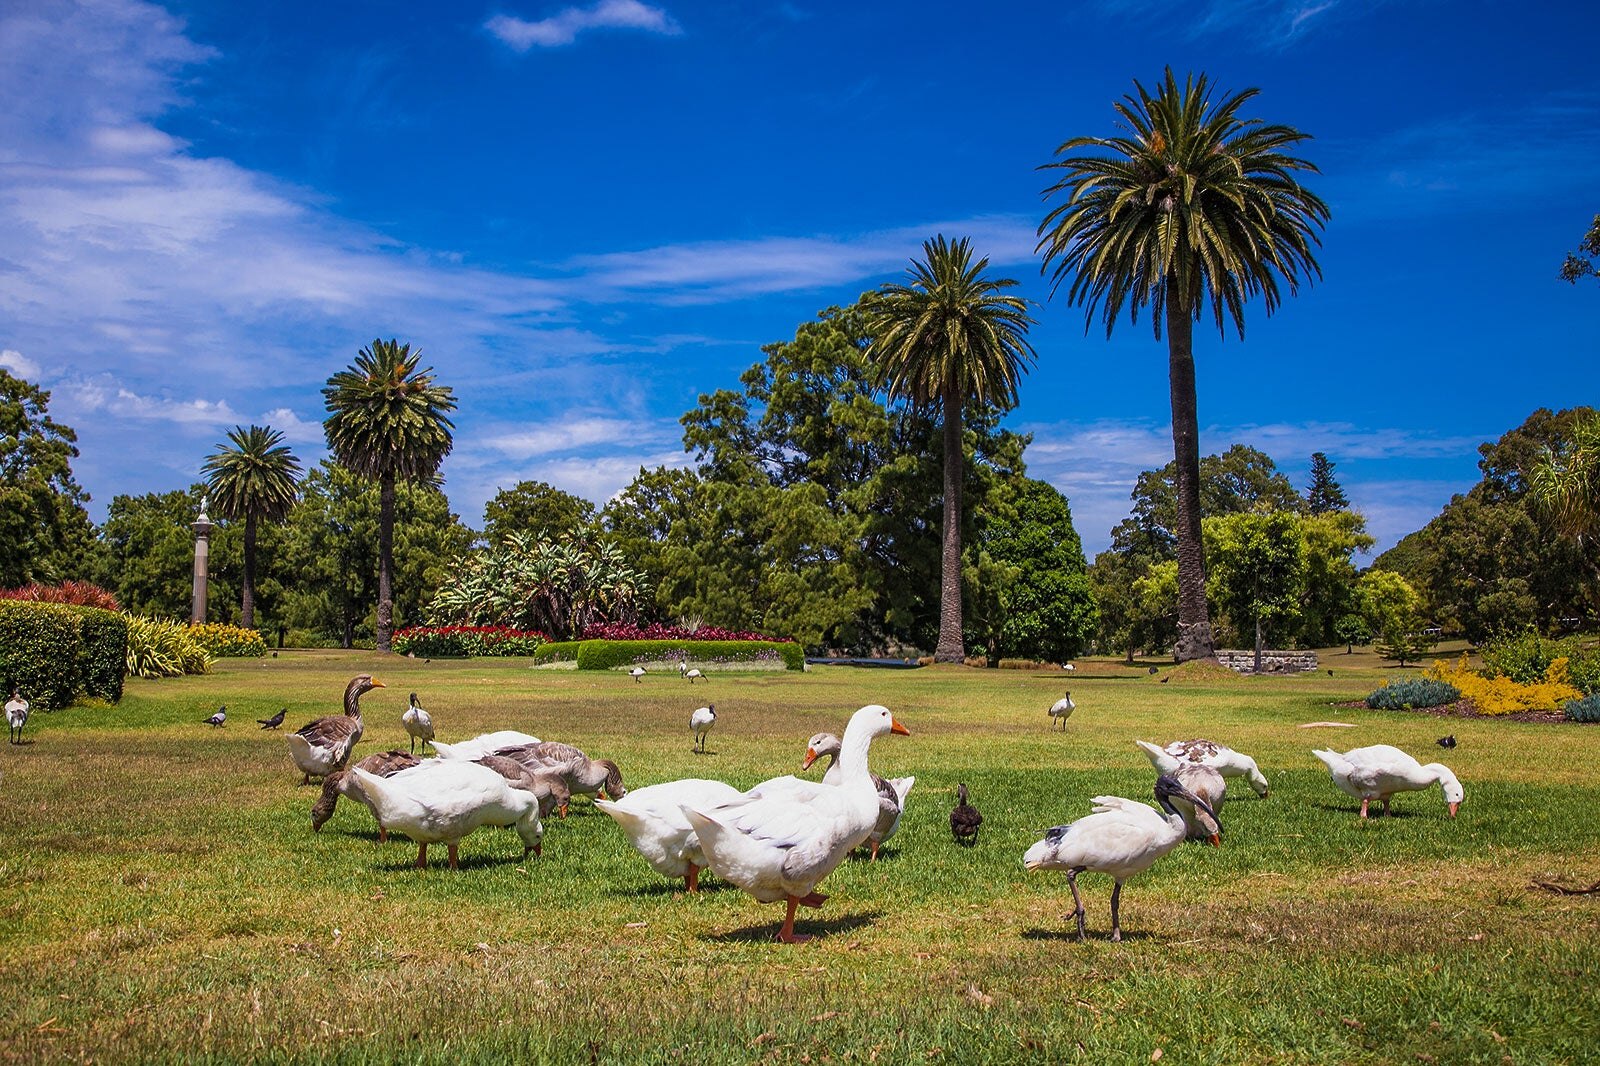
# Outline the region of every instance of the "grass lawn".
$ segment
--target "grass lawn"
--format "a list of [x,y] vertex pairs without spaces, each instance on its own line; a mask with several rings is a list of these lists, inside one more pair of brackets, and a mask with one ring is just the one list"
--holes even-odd
[[[1007,670],[819,668],[805,674],[720,673],[692,688],[676,676],[534,670],[517,660],[420,661],[356,652],[283,652],[279,658],[222,661],[208,677],[130,682],[121,705],[34,715],[23,746],[0,749],[0,1060],[769,1062],[1584,1063],[1600,1054],[1600,896],[1549,894],[1531,883],[1600,881],[1600,826],[1594,818],[1596,729],[1341,708],[1393,674],[1339,648],[1323,658],[1334,674],[1198,683],[1094,661],[1070,675]],[[407,744],[399,717],[414,689],[447,742],[499,727],[520,729],[617,760],[630,787],[690,776],[719,777],[741,787],[797,769],[806,739],[871,701],[889,706],[913,734],[877,741],[872,765],[885,776],[917,775],[901,829],[876,864],[852,858],[820,886],[833,897],[798,923],[818,939],[797,947],[772,942],[783,914],[708,876],[696,898],[649,870],[610,819],[578,799],[568,820],[548,822],[542,859],[523,862],[513,833],[483,829],[462,844],[462,870],[409,868],[417,849],[401,836],[380,847],[368,811],[346,801],[319,834],[282,737],[252,723],[287,705],[286,731],[337,708],[346,679],[365,670],[388,683],[366,697],[363,754]],[[1186,844],[1126,886],[1122,944],[1108,942],[1110,879],[1083,875],[1091,940],[1069,937],[1070,894],[1061,874],[1025,874],[1019,858],[1044,829],[1089,813],[1088,797],[1106,792],[1150,801],[1154,774],[1134,743],[1201,735],[1254,755],[1273,785],[1265,801],[1233,782],[1222,849]],[[1450,764],[1467,789],[1459,819],[1448,820],[1439,790],[1399,796],[1394,818],[1363,823],[1309,750],[1383,742]],[[986,819],[976,848],[954,846],[946,818],[963,780]],[[719,711],[707,756],[693,754],[688,712],[708,701]],[[1045,709],[1070,686],[1078,708],[1065,734],[1050,732]],[[201,721],[226,702],[229,724],[216,730]],[[1445,753],[1432,742],[1448,731],[1460,745]],[[1353,728],[1298,728],[1331,719]]]

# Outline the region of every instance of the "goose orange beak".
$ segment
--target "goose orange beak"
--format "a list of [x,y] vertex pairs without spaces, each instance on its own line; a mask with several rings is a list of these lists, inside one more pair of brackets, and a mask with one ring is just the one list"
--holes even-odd
[[387,687],[383,682],[375,678],[371,678],[371,683],[372,687]]
[[1214,833],[1209,838],[1210,845],[1214,847],[1220,847],[1221,845],[1220,835]]
[[1449,814],[1451,818],[1455,818],[1460,804],[1459,802],[1453,802],[1448,804]]
[[802,771],[810,768],[819,756],[818,756],[814,748],[808,748],[801,766]]
[[891,719],[892,724],[891,729],[891,734],[910,735],[910,731],[896,719]]

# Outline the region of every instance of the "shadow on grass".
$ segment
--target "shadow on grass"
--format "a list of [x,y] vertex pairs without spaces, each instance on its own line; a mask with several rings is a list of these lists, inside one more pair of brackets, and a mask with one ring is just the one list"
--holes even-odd
[[[688,896],[681,878],[673,880],[663,880],[643,886],[631,888],[619,888],[609,891],[608,895],[614,898],[632,899],[683,896]],[[723,881],[708,878],[703,874],[698,889],[698,894],[704,896],[731,890],[735,887]]]
[[[830,919],[807,919],[798,915],[795,925],[797,934],[819,937],[831,937],[871,925],[883,916],[881,911],[869,911]],[[782,924],[781,920],[729,932],[714,934],[702,934],[700,939],[720,943],[759,943],[775,941]]]
[[[1387,819],[1411,819],[1421,817],[1432,817],[1427,811],[1392,809],[1390,815],[1384,815],[1380,805],[1369,809],[1368,821],[1381,822]],[[1361,821],[1359,804],[1341,805],[1325,802],[1312,804],[1317,809],[1332,813],[1347,815],[1357,821]]]
[[[1023,930],[1020,936],[1023,940],[1079,943],[1075,925],[1069,924],[1062,928],[1056,929],[1033,928]],[[1154,934],[1147,932],[1123,930],[1121,942],[1141,941],[1154,939]],[[1109,930],[1097,931],[1091,926],[1088,931],[1087,942],[1098,941],[1112,943]]]
[[415,844],[409,850],[409,858],[403,861],[381,861],[374,868],[381,872],[422,874],[426,872],[441,872],[445,874],[473,870],[538,863],[541,859],[531,854],[524,861],[521,857],[512,855],[502,856],[478,855],[459,857],[456,871],[451,871],[445,849],[440,845],[438,855],[434,855],[434,846],[430,845],[426,870],[419,870],[415,863]]

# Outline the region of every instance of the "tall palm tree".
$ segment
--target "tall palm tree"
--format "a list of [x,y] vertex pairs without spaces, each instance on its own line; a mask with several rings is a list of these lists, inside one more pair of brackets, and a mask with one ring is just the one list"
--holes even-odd
[[284,435],[271,427],[251,425],[247,428],[237,426],[226,435],[232,446],[220,444],[203,466],[213,504],[221,517],[244,520],[242,603],[242,626],[254,628],[255,573],[257,530],[259,521],[285,519],[297,499],[297,484],[302,471],[301,463],[283,443]]
[[359,353],[352,366],[331,376],[322,392],[329,415],[324,424],[327,445],[338,462],[357,475],[380,482],[379,555],[379,582],[376,644],[379,651],[390,651],[393,622],[393,536],[396,480],[436,486],[439,466],[451,450],[453,424],[445,414],[457,408],[451,388],[434,384],[432,367],[419,371],[420,350],[414,353],[409,345],[378,339]]
[[1600,592],[1600,553],[1591,549],[1600,538],[1600,414],[1573,422],[1569,438],[1554,448],[1547,449],[1529,471],[1529,487],[1536,505],[1551,521],[1557,531],[1580,546],[1592,546],[1583,556],[1589,560],[1591,588]]
[[1036,357],[1025,336],[1031,323],[1025,298],[1003,294],[1016,280],[986,278],[987,257],[973,263],[970,243],[965,237],[949,242],[940,234],[924,244],[925,261],[912,261],[905,284],[885,284],[867,301],[872,339],[868,352],[880,384],[891,397],[905,399],[918,408],[938,404],[942,411],[944,482],[940,621],[935,660],[959,662],[966,658],[962,629],[961,532],[963,469],[963,409],[973,401],[1006,411],[1017,405],[1017,382]]
[[1312,252],[1329,214],[1325,203],[1297,182],[1295,172],[1318,169],[1285,151],[1309,136],[1292,128],[1239,117],[1239,109],[1259,92],[1253,88],[1214,101],[1208,78],[1189,76],[1181,87],[1169,67],[1154,95],[1135,82],[1137,93],[1114,105],[1126,129],[1125,136],[1072,138],[1057,148],[1058,159],[1039,168],[1062,172],[1044,196],[1067,193],[1067,201],[1048,213],[1038,230],[1045,271],[1052,270],[1052,295],[1070,278],[1069,301],[1086,307],[1086,328],[1101,311],[1108,337],[1125,304],[1131,321],[1149,304],[1156,338],[1166,329],[1178,496],[1179,634],[1176,656],[1180,661],[1211,656],[1214,648],[1205,596],[1205,572],[1200,533],[1199,447],[1192,328],[1208,307],[1221,335],[1229,319],[1242,339],[1245,302],[1259,295],[1269,316],[1280,305],[1282,286],[1292,295],[1321,272]]

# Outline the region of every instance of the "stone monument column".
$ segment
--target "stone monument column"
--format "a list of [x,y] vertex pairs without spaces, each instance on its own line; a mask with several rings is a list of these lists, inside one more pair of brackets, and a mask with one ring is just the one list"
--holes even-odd
[[208,575],[209,534],[214,527],[206,512],[209,499],[203,497],[199,517],[190,525],[196,536],[193,575],[193,592],[191,618],[192,624],[203,624],[206,620]]

